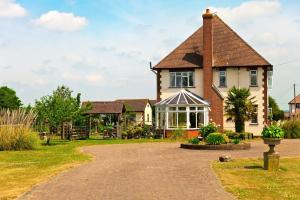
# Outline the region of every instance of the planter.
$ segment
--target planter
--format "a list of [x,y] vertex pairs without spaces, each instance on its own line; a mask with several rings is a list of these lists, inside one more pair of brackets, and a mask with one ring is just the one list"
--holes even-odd
[[268,145],[269,146],[269,150],[268,152],[264,152],[264,168],[265,170],[274,171],[279,169],[279,160],[280,156],[278,152],[275,151],[275,146],[280,144],[280,143],[282,139],[280,138],[264,138],[264,143]]
[[231,143],[229,144],[212,145],[196,144],[181,144],[181,148],[197,150],[249,150],[251,148],[251,144],[249,143],[231,144]]
[[280,144],[280,143],[282,139],[280,138],[264,138],[264,143],[270,146],[268,147],[270,148],[268,152],[271,153],[276,153],[275,150],[275,146]]

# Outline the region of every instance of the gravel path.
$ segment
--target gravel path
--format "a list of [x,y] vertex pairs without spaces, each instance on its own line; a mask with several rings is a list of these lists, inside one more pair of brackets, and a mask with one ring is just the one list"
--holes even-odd
[[[95,199],[108,200],[106,199],[119,200],[150,200],[154,199],[191,200],[195,199],[214,200],[221,200],[234,199],[229,193],[225,192],[211,169],[211,161],[218,159],[218,155],[229,154],[234,158],[247,157],[262,157],[262,152],[268,149],[262,142],[253,142],[251,150],[233,151],[204,151],[180,149],[178,143],[158,143],[136,144],[110,145],[104,145],[85,147],[83,151],[94,155],[95,159],[91,162],[62,173],[52,179],[48,182],[38,185],[29,192],[22,196],[20,199],[31,199],[42,200],[46,199],[65,200],[70,199],[74,200]],[[300,156],[300,140],[284,140],[277,150],[279,150],[282,156]]]

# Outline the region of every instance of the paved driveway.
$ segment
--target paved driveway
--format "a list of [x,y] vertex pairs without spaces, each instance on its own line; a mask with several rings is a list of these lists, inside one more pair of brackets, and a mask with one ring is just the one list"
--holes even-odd
[[[210,200],[219,200],[234,199],[231,195],[224,191],[222,187],[212,171],[210,163],[224,153],[229,154],[234,158],[245,157],[262,157],[262,152],[267,150],[266,146],[259,142],[253,142],[251,150],[235,151],[204,151],[180,149],[178,143],[156,143],[140,144],[106,145],[92,146],[84,148],[84,152],[90,153],[95,156],[95,160],[91,162],[62,173],[46,183],[40,185],[36,187],[31,191],[24,195],[21,199],[34,199],[41,200],[46,199],[65,200],[70,199],[75,200],[91,199],[134,200],[162,199],[183,200],[201,199]],[[285,140],[278,148],[282,156],[300,156],[300,140]]]

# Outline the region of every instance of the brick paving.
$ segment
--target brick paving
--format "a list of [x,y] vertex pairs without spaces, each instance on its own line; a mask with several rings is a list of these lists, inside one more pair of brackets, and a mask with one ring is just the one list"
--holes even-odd
[[[82,165],[60,174],[49,181],[34,187],[31,191],[19,198],[22,199],[33,199],[42,200],[46,199],[65,200],[69,199],[76,200],[90,199],[113,200],[157,200],[161,199],[184,200],[202,199],[205,200],[220,200],[235,199],[229,193],[225,192],[217,178],[215,176],[211,168],[211,161],[216,160],[221,154],[230,154],[232,158],[251,157],[262,157],[262,152],[268,150],[261,140],[257,142],[253,142],[251,150],[231,151],[207,151],[180,149],[178,143],[158,143],[136,144],[110,145],[104,145],[85,147],[83,151],[94,155],[95,159],[91,162]],[[280,152],[282,156],[300,156],[300,140],[285,140],[277,148]]]

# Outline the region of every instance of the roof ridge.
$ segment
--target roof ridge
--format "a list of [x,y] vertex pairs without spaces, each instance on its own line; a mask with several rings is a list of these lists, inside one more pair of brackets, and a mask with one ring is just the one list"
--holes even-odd
[[199,31],[202,29],[203,29],[203,25],[200,27],[195,31],[186,39],[178,45],[176,45],[178,46],[174,49],[167,55],[162,59],[161,59],[159,63],[157,63],[154,67],[154,69],[161,63],[166,59],[172,54],[179,48],[187,41],[191,38]]
[[259,53],[247,42],[234,30],[216,14],[214,14],[214,18],[218,19],[221,22],[234,34],[243,42],[249,47],[251,51],[255,53],[255,54],[261,58],[267,63],[271,66],[273,66]]

